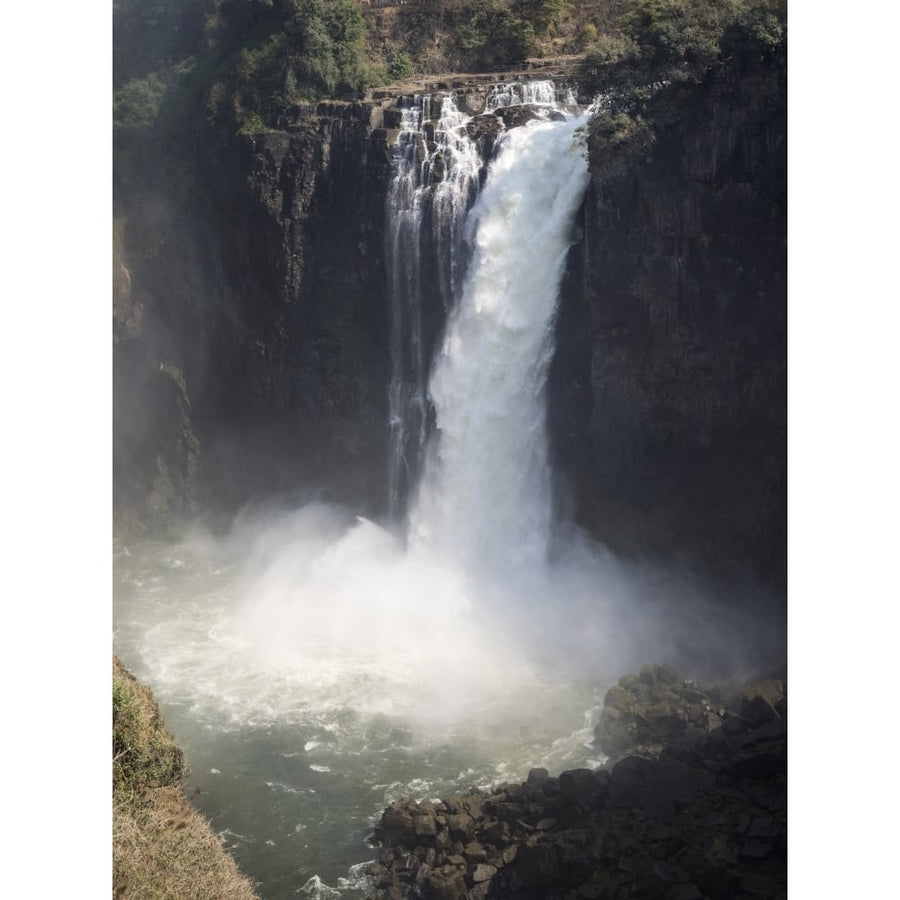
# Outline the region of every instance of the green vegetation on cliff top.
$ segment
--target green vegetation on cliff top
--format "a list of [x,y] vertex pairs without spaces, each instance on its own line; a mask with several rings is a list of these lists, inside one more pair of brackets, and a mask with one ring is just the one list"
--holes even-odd
[[357,97],[369,87],[427,72],[478,71],[522,62],[528,55],[581,49],[585,37],[580,20],[603,13],[610,0],[588,0],[577,14],[569,0],[415,0],[402,6],[365,4],[355,0],[115,0],[114,9],[114,126],[117,143],[126,145],[155,129],[169,129],[199,117],[251,130],[274,126],[279,114],[290,104],[324,98]]
[[726,67],[732,79],[747,77],[755,71],[784,71],[786,60],[786,0],[623,0],[610,30],[598,37],[583,56],[576,73],[582,95],[603,97],[601,109],[590,124],[591,157],[608,170],[627,167],[649,155],[659,129],[682,116],[682,104],[692,96],[692,88]]
[[595,130],[607,146],[642,152],[653,143],[650,108],[662,109],[656,94],[701,81],[710,71],[727,63],[739,69],[783,63],[785,52],[786,0],[494,0],[410,0],[402,6],[380,6],[345,0],[116,0],[114,7],[114,95],[113,114],[117,187],[127,185],[131,173],[155,165],[161,150],[179,154],[187,133],[206,128],[221,136],[277,128],[280,116],[292,105],[327,97],[353,99],[374,85],[442,72],[489,71],[521,65],[528,56],[565,53],[581,56],[577,77],[582,94],[606,96],[605,114]]

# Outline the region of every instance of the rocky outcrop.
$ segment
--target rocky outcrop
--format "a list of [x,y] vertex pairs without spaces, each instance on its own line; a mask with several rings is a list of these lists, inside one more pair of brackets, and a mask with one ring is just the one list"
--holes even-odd
[[595,729],[597,744],[609,756],[637,755],[658,758],[663,747],[678,741],[712,731],[721,726],[726,711],[692,681],[683,681],[671,667],[665,666],[645,666],[638,675],[626,675],[606,693],[601,717]]
[[784,71],[723,65],[699,85],[673,86],[654,97],[649,123],[590,137],[591,183],[584,209],[582,239],[572,254],[557,326],[557,352],[550,378],[550,436],[559,479],[559,503],[590,531],[616,552],[684,560],[728,579],[757,578],[783,595],[786,563],[786,100]]
[[[584,898],[679,898],[786,897],[786,719],[750,685],[724,689],[744,693],[743,705],[734,709],[718,706],[723,726],[707,730],[671,727],[655,758],[628,754],[609,768],[569,770],[553,778],[545,769],[532,769],[526,781],[433,802],[396,801],[384,813],[374,833],[382,848],[371,872],[374,882],[373,900],[392,898],[522,898],[526,900],[580,900]],[[653,666],[630,678],[649,688],[651,674],[659,696],[668,696],[685,684],[670,668]],[[702,698],[681,697],[685,707],[712,709],[723,697],[696,691]],[[668,709],[646,719],[657,736],[674,717]],[[612,689],[606,708],[621,708]],[[774,681],[761,689],[771,696]]]

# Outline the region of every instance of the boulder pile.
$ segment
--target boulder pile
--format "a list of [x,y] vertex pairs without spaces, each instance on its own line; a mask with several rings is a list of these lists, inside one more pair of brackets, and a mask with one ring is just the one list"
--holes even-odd
[[372,868],[373,900],[517,898],[521,900],[590,900],[594,898],[656,898],[674,900],[784,897],[786,893],[786,700],[783,682],[705,689],[681,680],[670,668],[653,666],[625,678],[609,692],[597,731],[600,749],[619,754],[606,768],[568,770],[553,778],[545,769],[532,769],[526,781],[431,801],[396,801],[385,810],[374,834],[381,849]]

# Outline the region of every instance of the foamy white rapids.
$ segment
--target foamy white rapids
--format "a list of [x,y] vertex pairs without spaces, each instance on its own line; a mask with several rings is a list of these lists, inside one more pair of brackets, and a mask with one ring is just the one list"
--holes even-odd
[[427,548],[468,565],[529,562],[542,565],[546,554],[551,516],[545,425],[545,381],[552,350],[552,331],[558,290],[578,208],[588,181],[582,116],[559,122],[531,122],[507,133],[467,224],[475,247],[460,303],[451,318],[442,350],[435,363],[429,387],[437,418],[437,432],[411,522],[410,545]]

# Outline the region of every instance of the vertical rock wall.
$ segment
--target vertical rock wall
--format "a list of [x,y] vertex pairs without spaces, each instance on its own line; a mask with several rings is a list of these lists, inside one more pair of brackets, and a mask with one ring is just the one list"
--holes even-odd
[[228,509],[255,497],[291,491],[377,505],[382,501],[387,431],[388,328],[383,255],[383,214],[390,159],[377,105],[335,103],[296,109],[279,130],[235,138],[227,143],[190,148],[188,165],[170,164],[155,182],[143,185],[122,229],[118,294],[128,298],[116,303],[116,503],[121,521],[131,519],[168,526],[200,510]]
[[682,559],[727,577],[753,576],[782,592],[786,566],[786,99],[783,71],[738,72],[726,66],[700,86],[685,90],[657,105],[656,140],[649,155],[625,159],[591,150],[592,183],[584,208],[583,236],[570,261],[569,277],[559,316],[557,353],[551,378],[551,439],[560,476],[559,496],[580,523],[617,551]]

